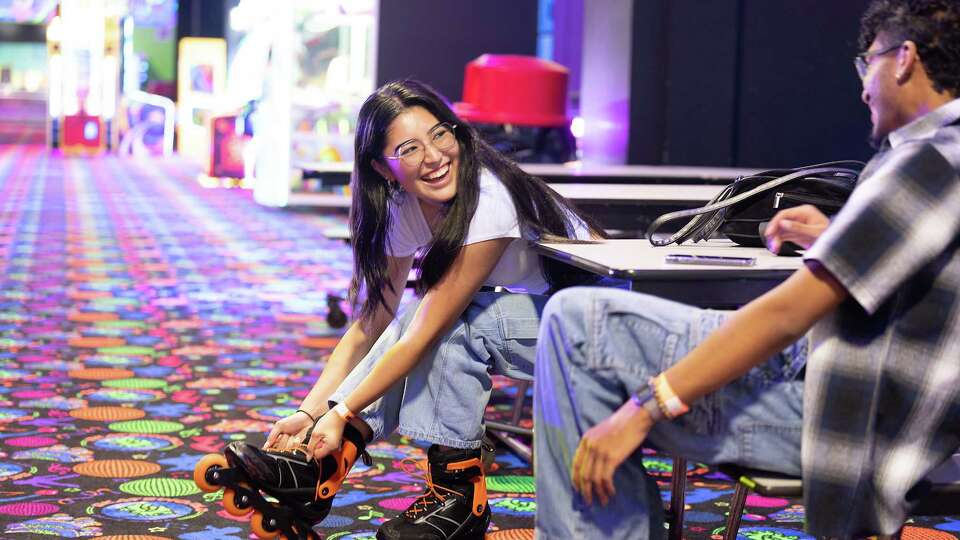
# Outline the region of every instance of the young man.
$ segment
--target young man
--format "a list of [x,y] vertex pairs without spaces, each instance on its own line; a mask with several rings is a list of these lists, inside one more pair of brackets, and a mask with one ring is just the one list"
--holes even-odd
[[778,213],[767,229],[772,250],[790,240],[807,248],[804,267],[775,289],[729,316],[634,293],[599,289],[570,289],[554,295],[544,311],[536,361],[535,392],[538,538],[662,538],[662,502],[655,483],[644,474],[639,447],[646,439],[663,450],[710,463],[727,462],[803,476],[808,533],[824,536],[846,537],[897,533],[909,512],[917,481],[960,446],[960,99],[960,4],[954,0],[875,0],[862,20],[857,70],[863,81],[863,101],[869,106],[878,153],[869,163],[848,203],[832,222],[810,206]]

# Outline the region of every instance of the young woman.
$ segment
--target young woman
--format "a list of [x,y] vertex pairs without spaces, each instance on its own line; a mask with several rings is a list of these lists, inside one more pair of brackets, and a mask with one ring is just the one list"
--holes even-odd
[[[528,242],[548,234],[577,240],[603,236],[595,226],[541,180],[530,176],[479,139],[473,128],[458,118],[436,92],[422,83],[408,80],[385,84],[366,100],[359,113],[352,184],[353,200],[350,218],[353,239],[355,271],[351,291],[359,315],[331,354],[324,371],[296,413],[275,423],[264,448],[287,452],[306,444],[306,452],[318,460],[339,449],[345,437],[361,452],[366,442],[388,436],[394,431],[433,443],[428,452],[430,479],[427,492],[398,518],[383,524],[377,538],[482,538],[489,521],[480,456],[484,410],[491,390],[491,372],[529,380],[532,374],[539,317],[548,292],[563,287],[571,277],[533,253]],[[395,315],[410,269],[417,266],[419,303],[398,319]],[[483,286],[502,286],[512,293],[480,292]]]

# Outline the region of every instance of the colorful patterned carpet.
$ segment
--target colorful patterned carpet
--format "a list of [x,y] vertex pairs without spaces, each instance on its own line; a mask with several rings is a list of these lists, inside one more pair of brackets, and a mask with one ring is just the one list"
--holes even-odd
[[[343,294],[350,270],[350,253],[345,244],[324,238],[323,229],[343,226],[344,216],[259,207],[245,190],[204,190],[194,181],[197,169],[179,160],[70,159],[49,155],[40,147],[0,147],[0,538],[80,537],[119,540],[249,539],[247,520],[224,512],[221,493],[201,493],[191,479],[195,462],[235,440],[261,441],[274,420],[292,412],[320,371],[339,333],[326,324],[326,292]],[[372,538],[378,525],[399,512],[422,490],[423,480],[407,458],[424,458],[424,447],[395,436],[372,446],[373,467],[357,466],[334,503],[333,512],[317,530],[333,540]],[[487,480],[494,517],[488,539],[531,539],[536,504],[530,468],[504,449],[499,449],[495,471]],[[727,479],[700,466],[691,467],[685,535],[690,538],[717,538],[732,487]],[[740,536],[754,540],[801,538],[803,511],[796,501],[751,497]],[[906,537],[956,539],[960,533],[960,518],[937,518],[908,527]],[[650,454],[646,464],[668,490],[670,461]],[[514,388],[500,380],[500,397],[491,405],[490,415],[506,415]]]

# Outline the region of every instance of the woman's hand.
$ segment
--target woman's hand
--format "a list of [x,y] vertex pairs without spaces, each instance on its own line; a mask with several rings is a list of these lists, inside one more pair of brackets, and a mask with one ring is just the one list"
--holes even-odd
[[775,253],[779,253],[780,248],[784,242],[792,242],[807,250],[827,227],[831,221],[813,205],[804,205],[780,211],[771,219],[764,232],[769,250]]
[[307,430],[313,423],[310,417],[301,412],[297,412],[276,422],[272,428],[263,447],[264,450],[291,451],[297,448],[302,442]]
[[318,461],[335,450],[339,449],[341,444],[343,433],[346,423],[342,417],[332,411],[319,418],[313,430],[307,448],[307,455],[312,456]]
[[643,442],[654,424],[648,413],[629,400],[609,417],[585,432],[575,453],[572,465],[572,484],[588,505],[592,504],[595,495],[602,505],[606,505],[615,493],[613,477],[616,470]]

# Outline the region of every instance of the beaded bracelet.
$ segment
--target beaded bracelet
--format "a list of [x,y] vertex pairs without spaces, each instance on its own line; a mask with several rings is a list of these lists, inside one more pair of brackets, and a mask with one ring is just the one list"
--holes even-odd
[[663,372],[651,380],[650,384],[653,389],[653,393],[656,398],[658,404],[666,417],[671,420],[689,411],[689,406],[682,401],[676,394],[670,385]]

